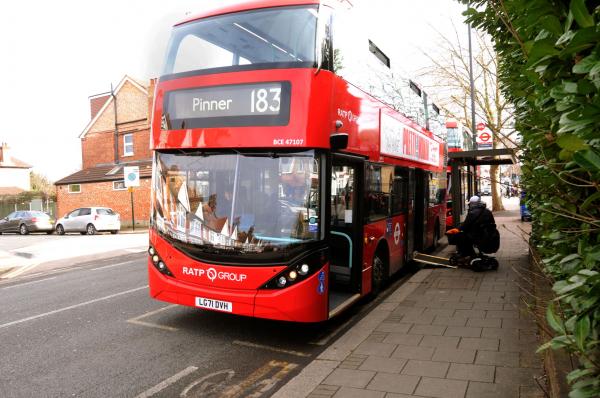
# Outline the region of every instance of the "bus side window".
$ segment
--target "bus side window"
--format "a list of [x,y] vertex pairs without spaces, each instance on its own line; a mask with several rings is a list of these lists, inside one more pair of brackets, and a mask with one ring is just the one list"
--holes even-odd
[[437,198],[438,188],[438,183],[437,178],[434,177],[433,173],[429,172],[428,175],[429,184],[428,185],[429,206],[434,206],[438,204]]
[[376,220],[390,216],[390,212],[391,190],[393,182],[393,167],[374,165],[369,165],[367,172],[367,215],[370,220]]
[[404,174],[400,168],[396,168],[394,175],[392,191],[392,200],[391,211],[392,215],[396,215],[408,212],[407,211],[407,201],[408,197],[407,184],[407,178]]

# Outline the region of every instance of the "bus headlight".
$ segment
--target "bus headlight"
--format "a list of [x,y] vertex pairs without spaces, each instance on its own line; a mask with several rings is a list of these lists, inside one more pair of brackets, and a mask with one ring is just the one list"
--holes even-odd
[[318,270],[322,268],[325,263],[327,258],[326,253],[326,249],[319,249],[308,254],[293,263],[262,286],[261,289],[280,289],[288,287],[298,283],[308,278]]
[[302,264],[298,270],[298,273],[303,276],[308,274],[308,273],[310,269],[308,264]]
[[277,286],[280,287],[285,287],[286,283],[287,285],[287,280],[285,276],[280,276],[277,280]]
[[147,252],[151,255],[150,259],[151,258],[152,263],[157,270],[161,273],[165,275],[173,277],[172,273],[166,265],[165,263],[160,257],[156,250],[151,246]]

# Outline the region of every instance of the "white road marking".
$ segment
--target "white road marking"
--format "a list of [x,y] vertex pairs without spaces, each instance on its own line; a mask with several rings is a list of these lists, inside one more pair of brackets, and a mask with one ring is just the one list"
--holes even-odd
[[141,261],[139,260],[132,260],[120,263],[103,266],[90,269],[92,271],[100,270],[104,269],[109,268],[120,266],[126,264],[137,262]]
[[18,284],[12,285],[4,288],[1,290],[5,290],[23,286],[37,283],[49,280],[56,279],[56,277],[50,277],[48,278],[42,279],[34,281]]
[[177,331],[178,329],[173,327],[142,321],[140,320],[142,319],[172,308],[179,306],[173,303],[173,305],[169,305],[158,309],[153,311],[148,312],[136,317],[127,320],[126,322],[139,325],[144,326],[161,329],[171,331]]
[[140,287],[117,293],[88,301],[70,306],[59,309],[36,315],[3,324],[0,324],[0,329],[33,320],[51,315],[80,307],[98,302],[116,297],[127,294],[144,289],[148,288],[148,284]]
[[174,375],[163,381],[155,386],[144,392],[135,397],[138,398],[146,398],[158,393],[171,385],[175,383],[182,378],[192,373],[198,369],[197,367],[193,366],[189,366],[189,367]]
[[232,344],[249,347],[254,348],[259,348],[272,351],[277,352],[293,355],[301,357],[309,357],[312,355],[301,352],[290,350],[282,349],[265,345],[248,342],[236,340],[233,340]]

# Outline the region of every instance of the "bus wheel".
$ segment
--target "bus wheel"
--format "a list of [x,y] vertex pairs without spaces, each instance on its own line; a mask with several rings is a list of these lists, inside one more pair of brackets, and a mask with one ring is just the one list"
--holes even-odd
[[372,272],[372,295],[378,295],[381,291],[386,280],[385,273],[385,263],[381,257],[380,253],[376,253],[373,259]]

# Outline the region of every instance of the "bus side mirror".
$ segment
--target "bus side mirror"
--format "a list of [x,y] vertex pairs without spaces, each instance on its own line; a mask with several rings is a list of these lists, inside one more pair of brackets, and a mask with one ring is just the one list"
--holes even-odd
[[330,146],[332,151],[340,150],[343,149],[347,148],[348,144],[348,133],[334,133],[330,135]]

